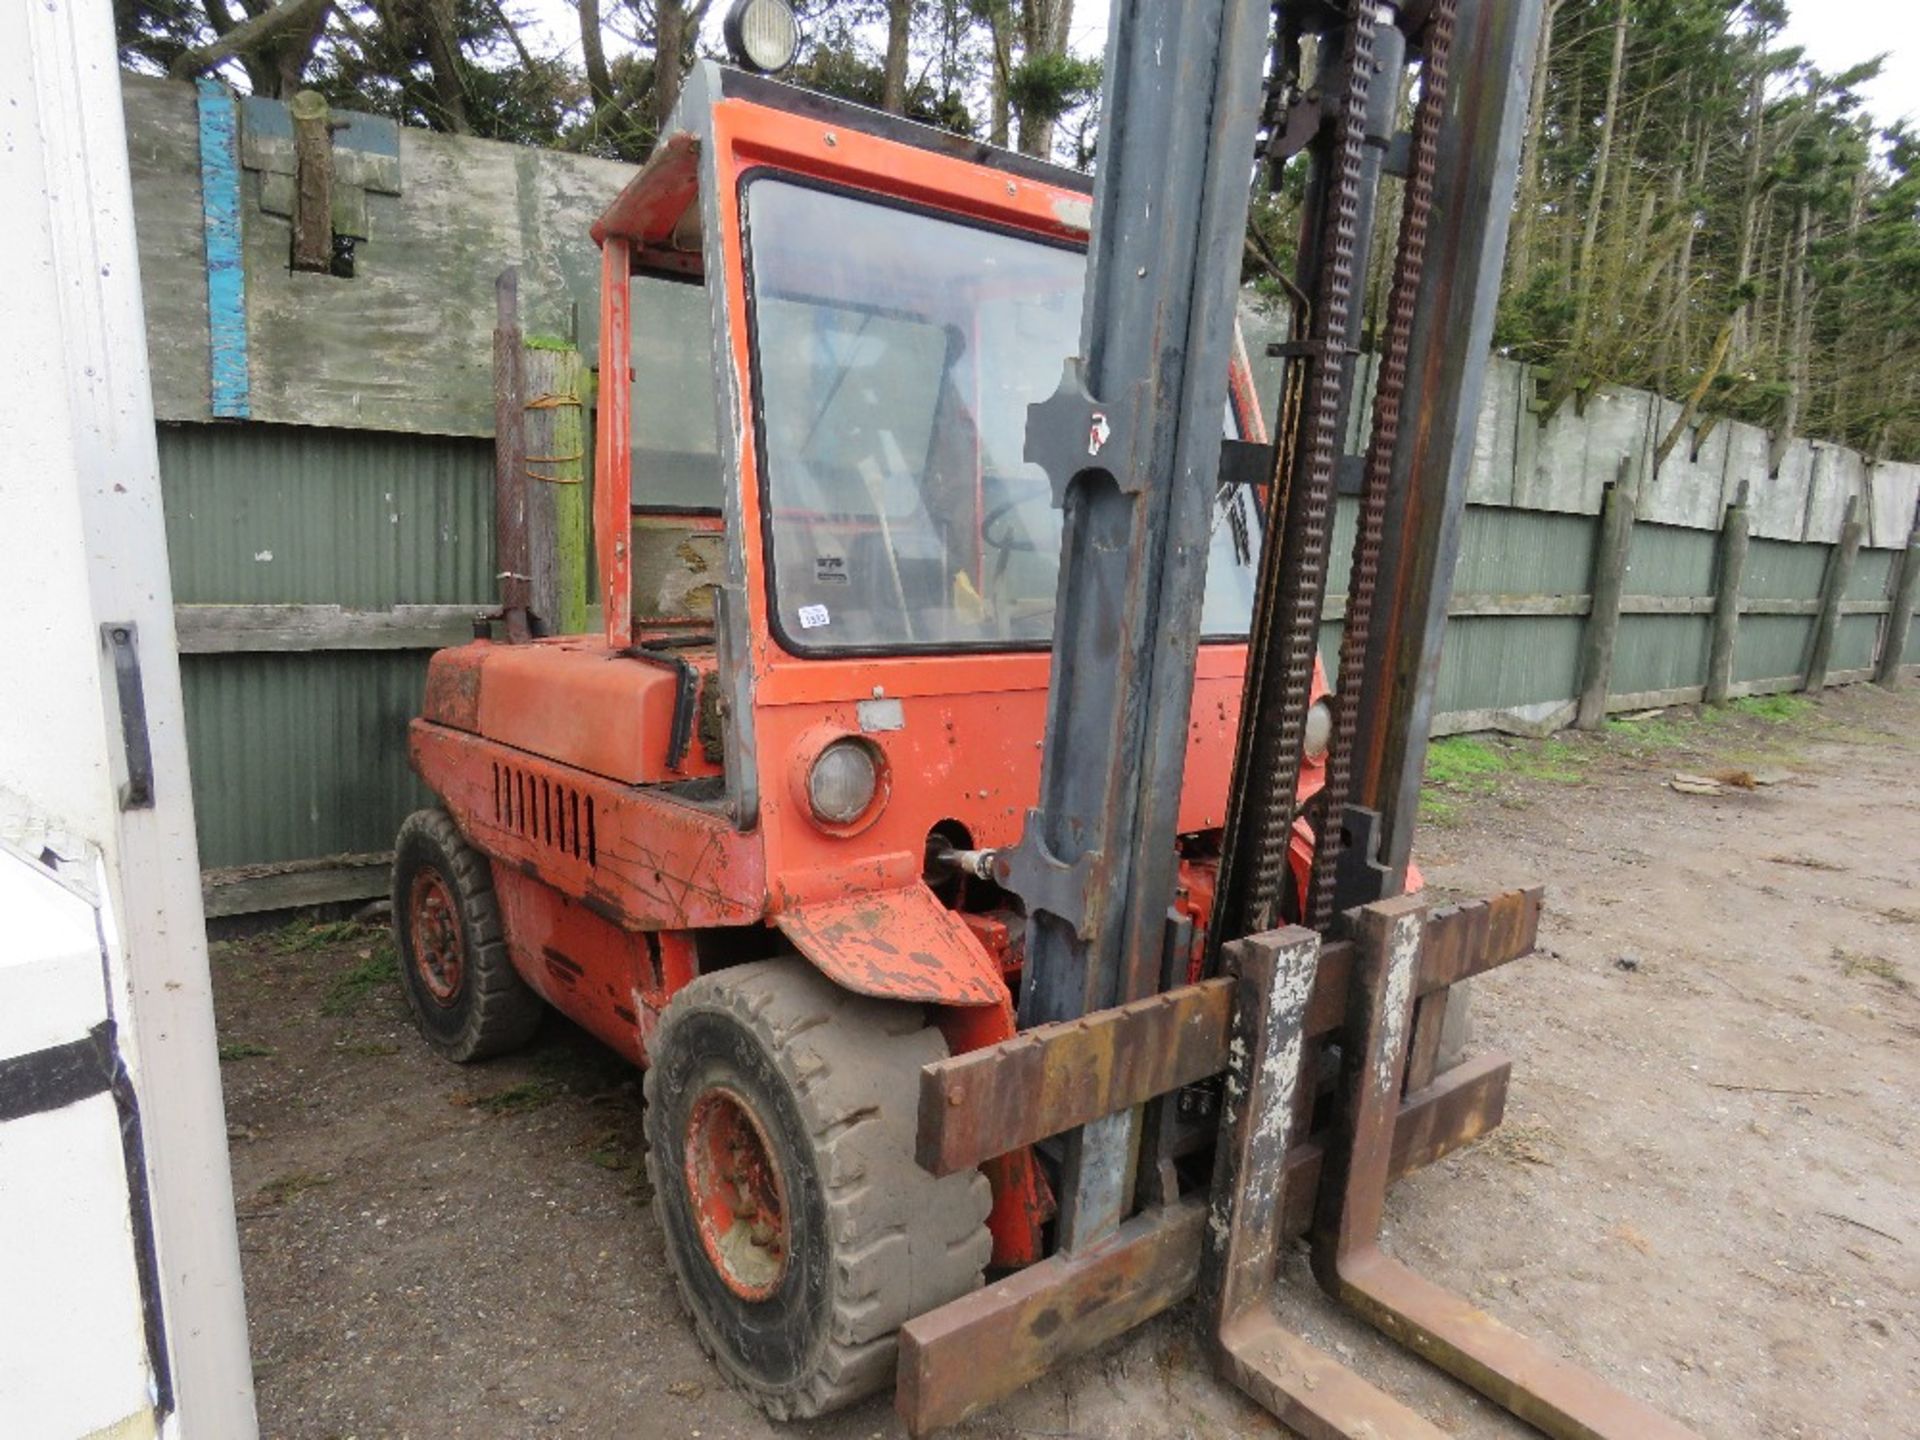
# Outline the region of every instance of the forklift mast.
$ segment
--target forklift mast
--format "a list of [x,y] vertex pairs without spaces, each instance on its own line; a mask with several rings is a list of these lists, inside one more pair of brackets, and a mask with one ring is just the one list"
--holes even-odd
[[[1269,515],[1225,839],[1221,896],[1208,947],[1281,924],[1300,770],[1362,319],[1359,297],[1383,172],[1405,175],[1407,195],[1371,449],[1359,468],[1364,491],[1341,658],[1328,793],[1320,810],[1306,918],[1325,932],[1335,913],[1405,888],[1418,786],[1518,163],[1521,111],[1539,26],[1536,0],[1435,0],[1427,5],[1284,3],[1120,1],[1113,10],[1081,347],[1055,396],[1031,409],[1026,453],[1050,474],[1066,521],[1040,800],[1006,869],[1029,914],[1022,1028],[1140,999],[1162,988],[1172,870],[1212,495],[1220,480],[1220,412],[1256,152],[1276,170],[1301,153],[1309,168],[1283,403],[1270,460]],[[1064,1146],[1060,1230],[1063,1249],[1099,1241],[1123,1219],[1140,1140],[1132,1115],[1116,1116],[1069,1138]],[[1397,146],[1402,79],[1411,52],[1425,61],[1415,133]],[[1417,415],[1402,446],[1400,417]]]
[[[1283,1327],[1267,1306],[1283,1235],[1311,1231],[1315,1275],[1334,1298],[1556,1440],[1689,1440],[1692,1433],[1420,1277],[1381,1247],[1386,1185],[1443,1131],[1462,1141],[1498,1122],[1506,1062],[1490,1102],[1460,1070],[1436,1083],[1430,1053],[1450,986],[1533,950],[1542,896],[1534,889],[1438,910],[1405,892],[1419,788],[1542,15],[1540,0],[1221,0],[1116,0],[1110,32],[1082,347],[1052,399],[1030,407],[1026,454],[1048,472],[1066,521],[1039,803],[1002,870],[1029,912],[1019,1039],[923,1071],[921,1163],[961,1159],[952,1112],[1025,1104],[1025,1136],[1061,1135],[1058,1253],[1017,1277],[912,1321],[902,1331],[898,1405],[915,1435],[955,1421],[1069,1353],[1081,1353],[1198,1286],[1221,1370],[1295,1432],[1321,1440],[1437,1440],[1444,1433]],[[1267,525],[1209,955],[1217,977],[1175,989],[1161,955],[1180,953],[1170,874],[1204,564],[1206,499],[1220,479],[1217,415],[1259,127],[1262,160],[1308,165],[1292,327],[1267,491]],[[1325,787],[1304,817],[1297,796],[1338,496],[1360,497]],[[1385,174],[1405,182],[1367,453],[1344,461],[1376,204]],[[1207,1205],[1182,1188],[1174,1095],[1225,1064]],[[1299,914],[1288,912],[1287,853],[1302,819],[1314,829],[1313,871]],[[1408,63],[1420,66],[1411,134],[1398,131]],[[1202,1229],[1198,1277],[1183,1264],[1192,1227]],[[1263,107],[1257,81],[1271,42],[1272,69]]]

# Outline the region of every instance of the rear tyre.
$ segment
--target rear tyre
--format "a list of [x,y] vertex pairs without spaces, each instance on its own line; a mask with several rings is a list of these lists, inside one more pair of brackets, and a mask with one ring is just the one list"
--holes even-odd
[[505,943],[488,860],[466,842],[444,810],[417,811],[404,821],[396,840],[392,893],[393,925],[403,989],[423,1037],[447,1059],[463,1064],[497,1055],[522,1046],[533,1034],[542,1016],[542,1003],[514,969]]
[[977,1288],[990,1253],[988,1181],[977,1170],[935,1179],[913,1160],[919,1067],[948,1054],[939,1030],[924,1026],[920,1007],[854,997],[799,960],[775,960],[735,966],[695,981],[675,995],[650,1043],[651,1067],[646,1075],[648,1172],[670,1263],[701,1342],[728,1377],[777,1420],[818,1416],[868,1395],[892,1381],[900,1324]]

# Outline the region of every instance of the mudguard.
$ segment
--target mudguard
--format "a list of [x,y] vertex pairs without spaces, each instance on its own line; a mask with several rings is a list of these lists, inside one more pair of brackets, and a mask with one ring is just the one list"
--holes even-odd
[[805,957],[831,979],[852,992],[881,998],[958,1006],[996,1005],[1005,1002],[1008,991],[991,956],[957,915],[942,905],[925,885],[917,882],[907,886],[796,906],[774,917],[776,925]]

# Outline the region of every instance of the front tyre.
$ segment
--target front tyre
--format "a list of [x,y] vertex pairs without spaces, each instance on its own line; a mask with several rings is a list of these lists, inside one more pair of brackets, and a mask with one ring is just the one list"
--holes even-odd
[[924,1026],[921,1008],[851,995],[797,959],[739,965],[698,979],[675,995],[650,1043],[651,1065],[645,1081],[649,1179],[675,1278],[702,1343],[728,1377],[776,1419],[811,1417],[841,1407],[884,1387],[893,1377],[900,1324],[977,1288],[990,1253],[988,1181],[976,1171],[935,1179],[913,1161],[919,1068],[948,1054],[939,1030]]
[[461,1064],[501,1054],[523,1045],[533,1035],[543,1013],[540,1000],[515,971],[507,950],[487,859],[467,843],[444,810],[418,810],[404,821],[396,839],[392,887],[393,926],[403,989],[423,1037],[445,1057]]

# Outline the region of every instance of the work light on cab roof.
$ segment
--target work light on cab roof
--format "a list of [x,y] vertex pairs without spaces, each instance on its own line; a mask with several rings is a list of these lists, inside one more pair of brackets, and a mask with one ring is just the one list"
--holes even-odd
[[798,48],[799,34],[793,11],[783,0],[736,0],[723,21],[723,34],[730,57],[743,68],[766,74],[777,74],[791,66]]

